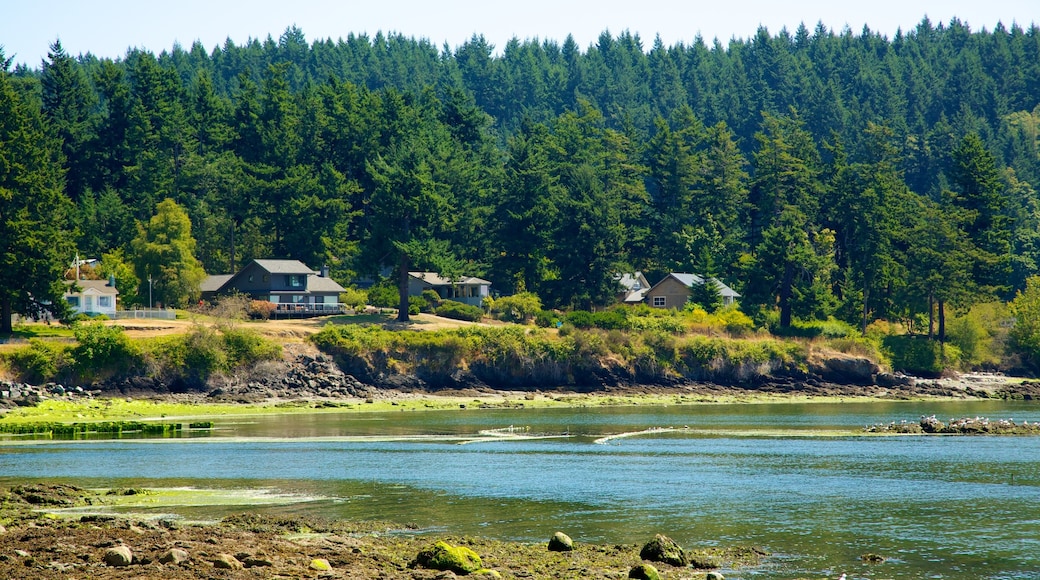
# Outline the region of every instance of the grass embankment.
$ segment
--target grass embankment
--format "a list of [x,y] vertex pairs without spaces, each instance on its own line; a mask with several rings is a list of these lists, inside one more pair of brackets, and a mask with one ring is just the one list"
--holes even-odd
[[677,379],[726,383],[757,380],[771,375],[805,373],[810,351],[804,342],[766,338],[730,338],[682,334],[658,330],[627,330],[576,329],[558,333],[523,326],[475,327],[435,331],[390,331],[374,327],[329,326],[311,338],[320,349],[337,357],[345,371],[366,380],[389,375],[414,375],[434,386],[453,385],[460,371],[470,373],[485,384],[501,388],[531,388],[597,385],[602,377],[613,376],[626,381],[652,383]]

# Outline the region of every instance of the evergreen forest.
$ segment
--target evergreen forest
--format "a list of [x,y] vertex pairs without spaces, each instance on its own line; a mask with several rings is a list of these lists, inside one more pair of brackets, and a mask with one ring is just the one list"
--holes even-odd
[[68,54],[57,39],[39,68],[15,67],[0,53],[0,277],[5,312],[32,313],[34,300],[53,290],[74,255],[96,258],[119,282],[124,304],[139,300],[152,278],[157,301],[185,305],[202,274],[230,273],[252,258],[295,258],[316,269],[325,263],[344,286],[407,269],[484,277],[503,295],[531,292],[550,308],[596,310],[616,302],[618,273],[640,270],[653,282],[669,271],[715,276],[741,293],[741,309],[759,323],[782,329],[802,320],[837,318],[862,329],[881,319],[943,336],[945,316],[987,302],[1007,302],[1025,289],[1040,260],[1040,27],[998,26],[991,31],[926,20],[890,38],[872,31],[800,26],[794,32],[760,29],[748,38],[667,46],[626,32],[580,47],[572,40],[518,40],[494,47],[478,34],[457,48],[393,34],[310,40],[294,26],[276,38],[151,52],[136,49],[115,60]]

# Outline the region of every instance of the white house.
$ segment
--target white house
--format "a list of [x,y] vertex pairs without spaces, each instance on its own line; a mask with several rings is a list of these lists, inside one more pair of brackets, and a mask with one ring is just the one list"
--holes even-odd
[[102,314],[112,317],[116,314],[117,299],[118,291],[110,281],[102,280],[80,280],[76,281],[67,281],[68,287],[64,296],[66,301],[75,313],[80,313],[90,315],[97,315]]

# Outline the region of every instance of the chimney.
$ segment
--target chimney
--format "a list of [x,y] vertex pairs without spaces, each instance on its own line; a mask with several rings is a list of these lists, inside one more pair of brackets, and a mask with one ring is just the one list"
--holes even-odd
[[110,274],[108,277],[108,281],[107,286],[112,287],[116,286],[115,285],[115,278],[114,274]]
[[319,276],[324,278],[328,278],[330,274],[330,269],[328,265],[324,264],[321,269],[320,272]]

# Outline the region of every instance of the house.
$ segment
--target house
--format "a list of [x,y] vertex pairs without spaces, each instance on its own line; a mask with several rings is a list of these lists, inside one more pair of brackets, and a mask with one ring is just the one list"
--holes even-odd
[[484,298],[489,296],[491,283],[486,280],[469,276],[464,276],[455,280],[443,277],[436,273],[430,272],[409,272],[409,286],[408,290],[409,296],[420,296],[424,290],[434,290],[442,299],[456,301],[475,306],[481,306]]
[[329,277],[327,267],[316,273],[298,260],[252,260],[237,273],[210,276],[201,283],[202,300],[211,300],[220,295],[241,294],[256,300],[270,302],[276,305],[275,313],[315,315],[340,312],[339,296],[345,289]]
[[63,297],[76,314],[115,316],[116,311],[118,291],[114,284],[114,280],[110,278],[109,280],[70,280],[65,282],[68,286]]
[[[646,292],[646,299],[648,304],[653,307],[682,309],[688,301],[690,294],[690,289],[696,284],[704,284],[704,278],[696,274],[684,273],[670,273]],[[741,296],[717,278],[710,279],[719,289],[724,305],[731,305]]]
[[614,278],[618,283],[620,290],[618,294],[618,301],[627,304],[637,304],[644,301],[646,292],[650,289],[651,286],[645,277],[640,271],[630,273],[616,274]]

